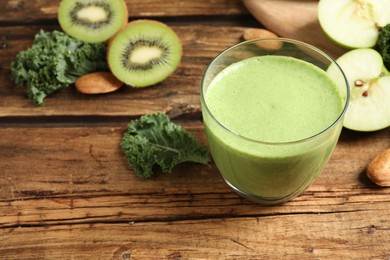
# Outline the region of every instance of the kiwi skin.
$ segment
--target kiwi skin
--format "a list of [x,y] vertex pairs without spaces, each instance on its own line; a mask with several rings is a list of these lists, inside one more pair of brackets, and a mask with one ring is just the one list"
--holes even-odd
[[[127,25],[128,21],[128,9],[125,0],[121,0],[122,8],[122,9],[124,12],[124,17],[123,22],[120,28],[112,35],[104,40],[96,40],[91,38],[86,38],[82,36],[79,36],[74,33],[72,33],[65,28],[64,26],[65,26],[61,21],[60,15],[60,11],[59,11],[58,12],[58,19],[63,30],[64,31],[71,36],[85,42],[89,42],[93,43],[98,42],[106,43],[112,38]],[[60,4],[59,9],[60,10],[61,6],[66,0],[62,0]],[[100,32],[96,32],[96,35],[99,35]]]
[[125,9],[125,18],[121,27],[112,37],[105,42],[108,46],[108,44],[110,41],[112,39],[127,26],[128,22],[128,19],[129,15],[127,5],[125,1],[126,0],[122,0],[124,11]]
[[163,79],[159,81],[157,81],[152,84],[133,84],[126,82],[123,83],[129,86],[138,88],[139,87],[146,87],[157,84],[158,83],[164,80],[169,76],[180,66],[182,54],[182,47],[181,42],[175,31],[172,28],[165,24],[161,22],[155,20],[145,19],[139,19],[130,22],[119,31],[116,35],[109,40],[108,44],[107,53],[107,57],[108,63],[112,73],[115,75],[115,74],[109,61],[110,53],[112,49],[111,47],[116,38],[120,33],[124,31],[129,27],[135,25],[139,23],[144,23],[157,24],[157,25],[165,27],[167,29],[172,32],[172,34],[176,35],[180,42],[180,50],[179,48],[177,53],[180,57],[180,60],[172,70],[173,71],[169,74]]

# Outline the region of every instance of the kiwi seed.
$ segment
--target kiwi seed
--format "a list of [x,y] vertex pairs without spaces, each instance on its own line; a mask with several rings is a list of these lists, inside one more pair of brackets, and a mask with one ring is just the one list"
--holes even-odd
[[59,7],[58,14],[58,20],[63,30],[68,34],[73,37],[86,42],[104,42],[111,38],[116,33],[127,23],[128,15],[127,7],[124,0],[62,0]]
[[108,63],[113,74],[120,80],[128,85],[135,87],[143,87],[150,86],[162,81],[175,71],[180,62],[182,54],[182,47],[180,39],[174,31],[169,27],[161,22],[150,20],[138,20],[130,23],[110,41],[108,49]]

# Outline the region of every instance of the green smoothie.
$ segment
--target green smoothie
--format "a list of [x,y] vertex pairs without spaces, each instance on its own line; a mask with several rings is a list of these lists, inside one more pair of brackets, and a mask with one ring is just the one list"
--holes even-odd
[[270,203],[278,202],[288,199],[306,188],[311,182],[322,170],[329,158],[337,141],[342,125],[338,124],[324,134],[311,138],[331,126],[341,116],[345,102],[340,94],[337,87],[328,77],[324,71],[309,63],[291,57],[275,56],[270,55],[250,58],[233,64],[223,70],[211,81],[204,96],[204,102],[208,109],[203,114],[209,145],[214,161],[227,182],[242,194],[250,198],[255,197]]

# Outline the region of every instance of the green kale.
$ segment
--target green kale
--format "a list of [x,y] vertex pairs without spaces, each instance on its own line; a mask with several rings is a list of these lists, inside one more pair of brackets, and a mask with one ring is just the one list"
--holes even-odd
[[379,34],[378,40],[376,45],[378,50],[382,57],[384,62],[385,67],[389,70],[390,70],[390,23],[382,28]]
[[121,147],[130,166],[134,168],[136,175],[143,178],[150,178],[153,174],[153,165],[159,165],[164,172],[170,172],[174,166],[182,162],[189,161],[205,164],[209,161],[207,149],[201,144],[197,143],[193,135],[180,126],[171,122],[167,115],[160,113],[143,116],[139,119],[131,121],[128,125],[128,130],[125,132],[121,141]]
[[17,54],[16,61],[11,63],[11,77],[18,86],[26,87],[28,96],[35,105],[42,105],[44,98],[62,88],[66,87],[75,82],[77,78],[91,72],[108,70],[108,66],[106,60],[106,49],[105,45],[98,43],[85,43],[71,37],[59,31],[47,32],[41,30],[35,37],[32,47]]

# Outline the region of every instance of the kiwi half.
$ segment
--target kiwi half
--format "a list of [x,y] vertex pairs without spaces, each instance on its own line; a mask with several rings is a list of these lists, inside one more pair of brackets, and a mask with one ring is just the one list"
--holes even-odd
[[62,0],[59,6],[58,15],[58,19],[62,29],[71,36],[85,42],[104,42],[111,38],[116,33],[125,25],[127,24],[128,14],[127,7],[124,0]]
[[130,23],[110,41],[108,49],[108,63],[113,74],[120,80],[126,84],[135,87],[143,87],[150,86],[162,81],[175,71],[180,62],[182,54],[182,47],[181,42],[178,36],[171,28],[161,22],[150,20],[137,20]]

